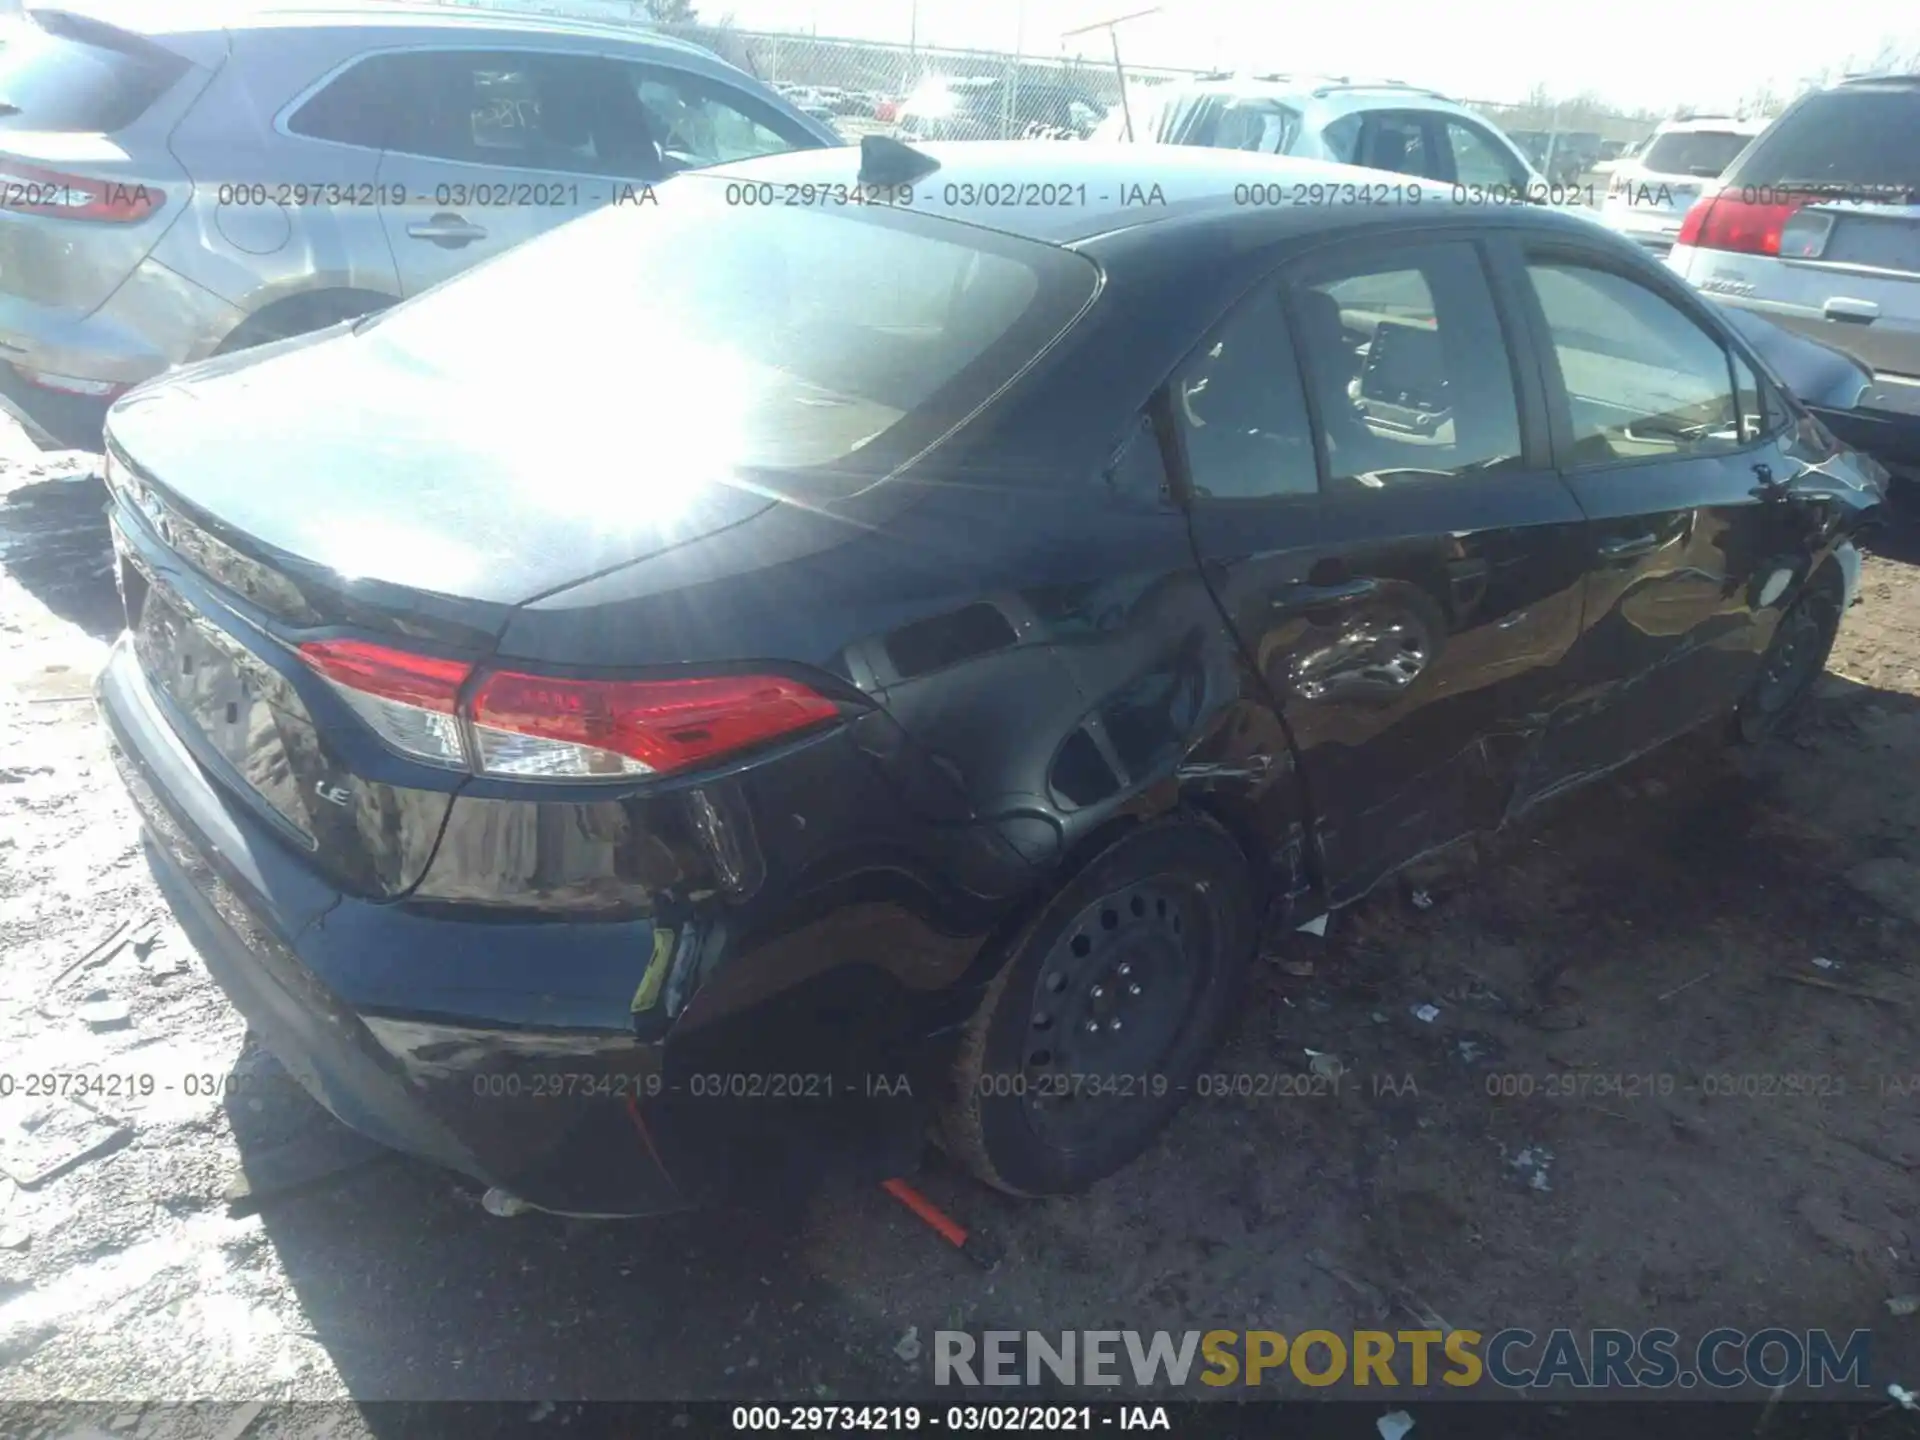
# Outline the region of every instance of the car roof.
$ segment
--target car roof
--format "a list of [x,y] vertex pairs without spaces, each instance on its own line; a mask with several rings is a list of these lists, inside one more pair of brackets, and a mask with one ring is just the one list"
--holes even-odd
[[712,58],[705,48],[663,33],[644,23],[626,24],[528,12],[398,0],[246,0],[49,0],[29,7],[28,13],[62,11],[100,20],[132,33],[153,37],[202,33],[212,30],[325,28],[330,29],[388,28],[479,35],[504,33],[602,37],[632,45]]
[[1413,108],[1462,109],[1459,103],[1439,92],[1394,79],[1356,79],[1345,75],[1265,73],[1261,74],[1214,75],[1155,89],[1153,99],[1165,94],[1205,95],[1213,94],[1294,102],[1297,106],[1313,100],[1338,107],[1344,101],[1372,104],[1383,98],[1403,100]]
[[1766,129],[1771,122],[1765,119],[1719,116],[1691,116],[1685,118],[1669,120],[1657,127],[1655,136],[1672,133],[1709,132],[1757,135]]
[[[1205,147],[1140,145],[1114,141],[1053,142],[980,140],[915,143],[910,149],[938,162],[939,168],[911,184],[910,208],[1062,246],[1172,220],[1230,219],[1256,209],[1275,217],[1276,233],[1330,228],[1356,211],[1417,213],[1420,204],[1451,193],[1451,186],[1419,177],[1311,159]],[[844,146],[776,154],[692,173],[719,180],[821,187],[854,185],[862,162],[859,148]],[[1511,206],[1442,207],[1496,211]]]

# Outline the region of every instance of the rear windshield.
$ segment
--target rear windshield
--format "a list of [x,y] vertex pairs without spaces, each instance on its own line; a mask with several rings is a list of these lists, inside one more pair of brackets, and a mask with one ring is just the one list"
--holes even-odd
[[608,474],[666,472],[685,481],[745,470],[887,473],[935,441],[994,395],[1076,318],[1098,287],[1093,263],[1065,249],[878,204],[810,207],[743,203],[754,183],[708,171],[678,176],[507,252],[359,327],[398,363],[479,396],[520,393],[534,406],[539,389],[560,385],[598,397],[606,413]]
[[186,61],[110,28],[63,16],[50,16],[45,22],[10,25],[0,55],[0,130],[28,130],[37,132],[114,133],[139,118],[188,68]]
[[1813,95],[1788,111],[1759,141],[1728,180],[1741,187],[1832,188],[1870,199],[1882,196],[1895,203],[1910,203],[1920,188],[1920,86],[1842,88]]
[[1706,178],[1717,177],[1735,159],[1753,137],[1730,132],[1712,131],[1668,132],[1657,137],[1641,159],[1646,169],[1657,174],[1691,175]]

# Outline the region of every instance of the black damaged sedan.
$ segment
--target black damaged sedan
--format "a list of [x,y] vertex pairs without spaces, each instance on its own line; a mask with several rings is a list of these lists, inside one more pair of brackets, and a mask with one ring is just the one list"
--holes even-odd
[[880,1178],[910,1169],[930,1129],[987,1181],[1029,1196],[1074,1190],[1127,1163],[1174,1113],[1227,1023],[1256,944],[1356,899],[1402,864],[1708,723],[1760,740],[1818,675],[1847,599],[1848,536],[1877,513],[1884,472],[1836,442],[1741,335],[1666,270],[1588,221],[1535,208],[1454,206],[1446,187],[1228,151],[872,142],[676,177],[367,320],[179,371],[121,400],[108,420],[107,484],[127,622],[98,693],[162,886],[220,985],[284,1065],[346,1124],[558,1212],[627,1215],[785,1192],[829,1163]]

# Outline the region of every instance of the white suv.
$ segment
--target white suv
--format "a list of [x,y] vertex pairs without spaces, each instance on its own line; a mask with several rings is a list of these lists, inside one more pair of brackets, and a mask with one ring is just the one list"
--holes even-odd
[[1227,148],[1326,160],[1389,171],[1524,198],[1544,197],[1546,183],[1518,148],[1497,128],[1467,108],[1435,92],[1393,81],[1363,82],[1340,77],[1214,75],[1155,89],[1132,108],[1130,137],[1126,107],[1114,107],[1092,138]]
[[1920,376],[1920,75],[1854,80],[1804,96],[1777,119],[1687,213],[1667,263],[1700,289],[1851,353],[1884,378]]
[[1601,214],[1603,222],[1660,255],[1670,250],[1686,213],[1701,193],[1706,182],[1717,179],[1750,143],[1767,128],[1767,121],[1717,117],[1696,117],[1663,123],[1642,150],[1613,166]]

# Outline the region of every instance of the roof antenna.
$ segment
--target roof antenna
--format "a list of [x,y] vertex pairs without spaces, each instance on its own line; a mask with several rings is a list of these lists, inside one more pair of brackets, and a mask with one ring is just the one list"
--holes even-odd
[[860,139],[861,165],[857,179],[862,185],[908,185],[940,169],[940,161],[893,138],[871,133]]

